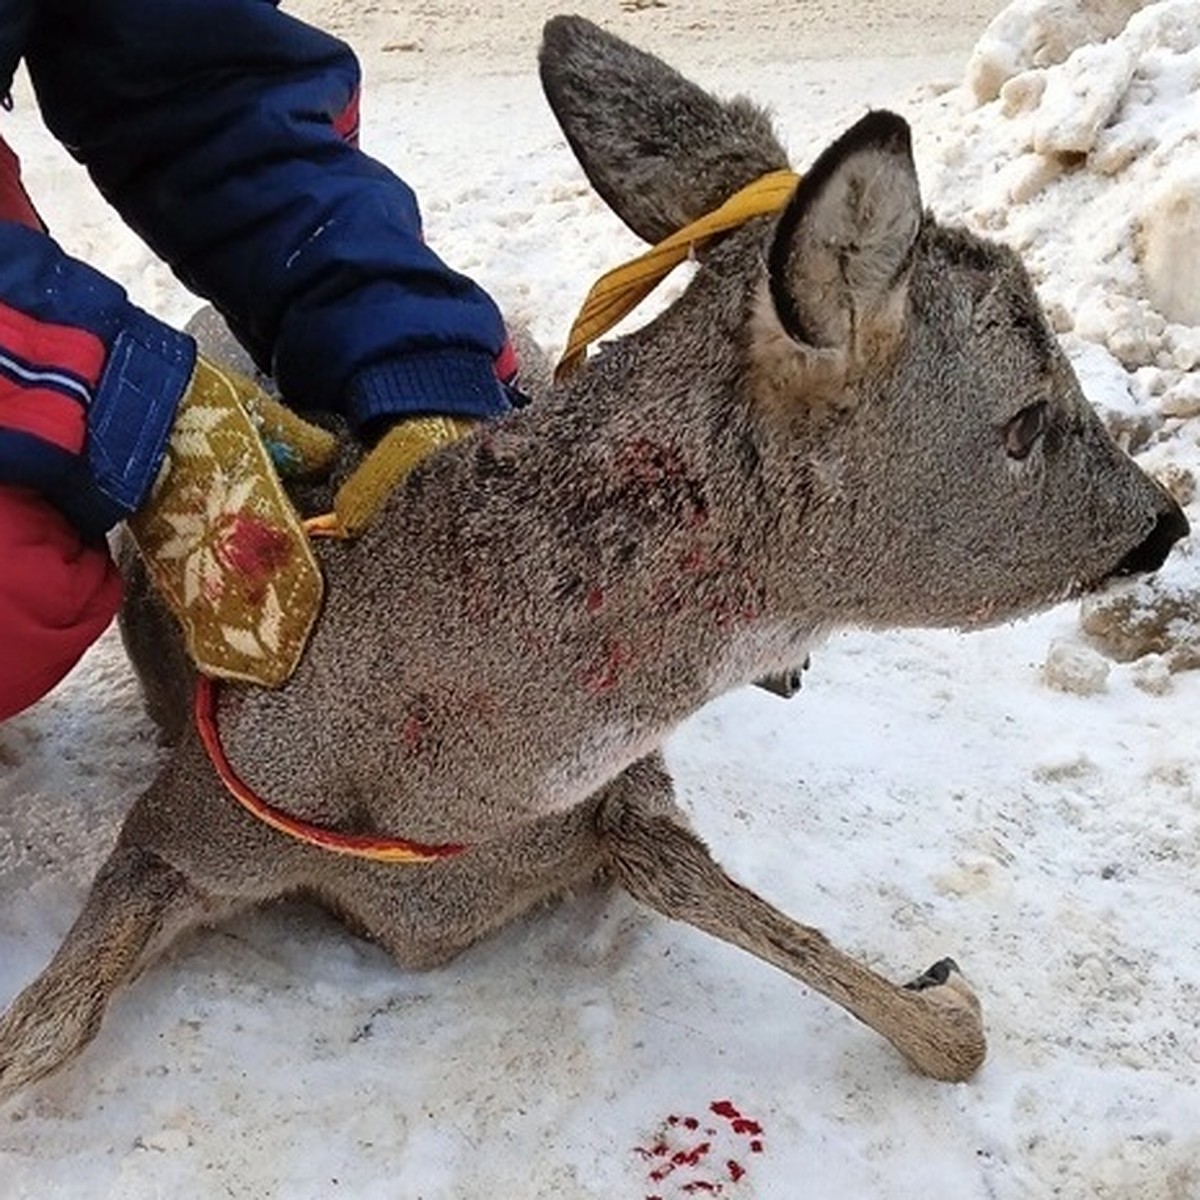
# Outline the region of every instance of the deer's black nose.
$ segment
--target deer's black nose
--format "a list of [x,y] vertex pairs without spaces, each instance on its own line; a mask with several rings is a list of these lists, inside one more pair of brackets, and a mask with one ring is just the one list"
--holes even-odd
[[1125,556],[1115,571],[1115,575],[1131,575],[1152,572],[1162,565],[1175,542],[1188,534],[1190,529],[1189,523],[1181,508],[1171,500],[1170,507],[1161,513],[1147,538]]

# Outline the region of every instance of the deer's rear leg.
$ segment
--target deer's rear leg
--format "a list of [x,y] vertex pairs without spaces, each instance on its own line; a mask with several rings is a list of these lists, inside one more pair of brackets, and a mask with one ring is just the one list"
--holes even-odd
[[119,844],[96,878],[84,908],[46,970],[18,995],[0,1021],[0,1103],[27,1085],[54,1072],[75,1056],[96,1034],[110,998],[121,985],[136,976],[150,958],[189,925],[232,911],[231,905],[215,903],[200,895],[179,871],[148,850]]
[[896,985],[833,947],[821,932],[797,923],[730,878],[714,860],[703,842],[687,828],[671,800],[669,777],[659,761],[650,758],[632,766],[608,795],[598,817],[614,876],[634,897],[666,916],[687,923],[756,955],[831,999],[889,1040],[918,1071],[938,1079],[956,1081],[968,1078],[982,1063],[987,1052],[978,1000],[950,960],[943,960],[908,986]]

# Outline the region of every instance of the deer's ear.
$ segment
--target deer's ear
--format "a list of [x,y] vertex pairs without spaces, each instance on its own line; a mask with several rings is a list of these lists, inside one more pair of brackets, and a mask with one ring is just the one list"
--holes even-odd
[[909,270],[922,223],[922,207],[907,122],[893,113],[875,110],[859,121],[821,154],[779,218],[768,258],[769,289],[774,310],[784,330],[794,341],[813,348],[843,350],[853,362],[881,337],[899,331]]
[[547,99],[572,149],[596,191],[634,232],[653,244],[711,210],[761,174],[787,166],[787,157],[774,134],[767,114],[744,99],[721,101],[661,61],[577,16],[556,16],[546,23],[539,58],[540,75]]

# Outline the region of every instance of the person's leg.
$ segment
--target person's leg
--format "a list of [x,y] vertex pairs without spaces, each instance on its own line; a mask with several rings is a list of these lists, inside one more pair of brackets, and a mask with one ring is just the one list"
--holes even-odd
[[21,180],[19,158],[0,137],[0,220],[13,221],[44,232],[45,228],[30,199]]
[[0,657],[0,721],[12,716],[44,696],[60,681],[112,621],[121,599],[121,580],[105,544],[86,544],[63,515],[34,492],[0,485]]

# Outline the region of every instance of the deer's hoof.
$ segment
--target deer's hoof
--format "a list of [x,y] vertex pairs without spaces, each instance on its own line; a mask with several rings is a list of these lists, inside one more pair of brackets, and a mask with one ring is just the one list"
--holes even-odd
[[914,997],[906,1027],[894,1042],[915,1069],[927,1076],[944,1081],[960,1082],[969,1078],[982,1064],[986,1056],[986,1042],[979,1000],[953,960],[946,958],[937,962],[903,988]]
[[952,958],[947,957],[936,962],[920,975],[904,985],[907,990],[920,991],[931,987],[944,985],[950,982],[952,975],[958,975],[961,979],[961,973],[957,964]]

